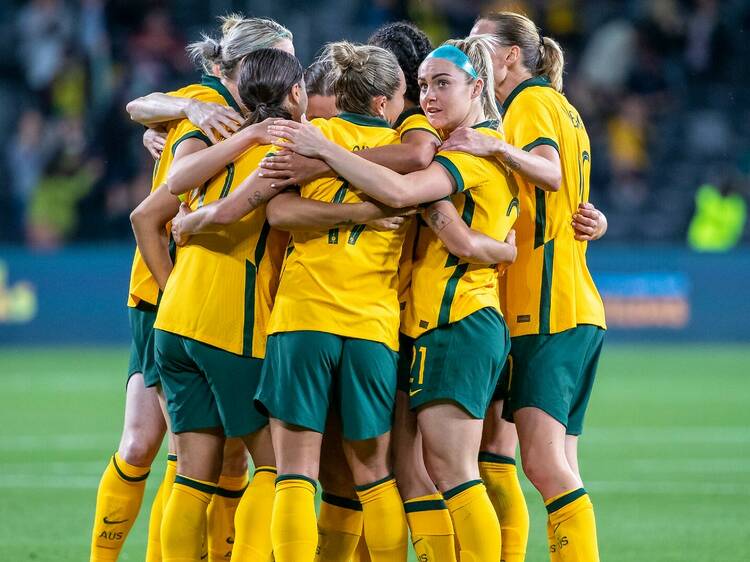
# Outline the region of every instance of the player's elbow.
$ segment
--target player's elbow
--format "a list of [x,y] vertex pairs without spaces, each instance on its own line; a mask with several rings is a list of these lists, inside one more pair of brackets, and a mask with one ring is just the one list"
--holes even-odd
[[129,215],[131,226],[134,232],[143,227],[146,217],[146,213],[143,208],[142,205],[138,205]]
[[270,227],[280,229],[282,230],[289,227],[288,221],[282,205],[274,204],[272,199],[266,207],[266,219]]
[[475,259],[476,249],[473,238],[470,236],[462,236],[458,238],[450,240],[446,245],[450,253],[465,261],[471,261]]
[[428,167],[432,162],[434,158],[436,150],[434,144],[423,144],[415,147],[412,151],[411,163],[413,171],[422,170]]
[[562,183],[562,178],[561,171],[558,166],[554,171],[550,172],[545,184],[546,191],[557,192],[561,189]]
[[139,97],[127,103],[126,110],[132,120],[138,122],[143,122],[142,107],[143,97]]
[[190,186],[184,181],[183,175],[178,170],[170,169],[167,179],[167,190],[173,195],[178,196],[190,190]]

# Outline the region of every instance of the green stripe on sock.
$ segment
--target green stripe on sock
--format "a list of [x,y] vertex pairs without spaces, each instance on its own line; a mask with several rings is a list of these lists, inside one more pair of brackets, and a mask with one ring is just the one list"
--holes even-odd
[[394,475],[390,474],[390,475],[369,484],[359,486],[355,486],[355,491],[362,492],[371,489],[380,485],[390,480],[394,479]]
[[478,458],[479,462],[488,462],[492,463],[512,465],[516,466],[516,460],[513,458],[488,452],[480,451]]
[[548,514],[551,514],[556,511],[568,505],[579,498],[583,496],[588,492],[583,488],[579,488],[559,498],[548,505],[546,507]]
[[255,469],[254,474],[255,475],[262,472],[266,472],[274,474],[277,474],[277,470],[274,468],[266,467],[262,467],[264,468],[259,468]]
[[123,480],[130,482],[140,482],[146,480],[150,473],[150,471],[141,476],[131,477],[122,472],[122,471],[118,465],[114,454],[112,457],[112,463],[118,474]]
[[404,503],[404,509],[406,513],[410,513],[437,510],[443,510],[448,508],[444,500],[439,500],[434,500],[408,501]]
[[362,503],[356,500],[331,494],[324,491],[322,494],[322,501],[331,505],[355,511],[362,511]]
[[443,493],[444,500],[449,500],[462,492],[472,487],[483,484],[482,480],[481,479],[475,480],[468,481],[453,488]]
[[277,476],[276,481],[277,486],[281,482],[291,480],[301,480],[307,482],[311,484],[316,491],[317,489],[317,482],[314,480],[304,475],[296,474],[284,474]]
[[168,454],[167,457],[167,461],[172,461],[176,462],[177,460],[177,455],[175,454]]
[[195,489],[204,493],[211,494],[215,494],[217,487],[213,485],[211,485],[196,481],[178,474],[175,478],[175,484],[179,484],[187,486]]
[[241,489],[237,490],[230,490],[220,487],[216,488],[215,494],[222,497],[231,498],[241,498],[243,495],[247,487],[247,485]]

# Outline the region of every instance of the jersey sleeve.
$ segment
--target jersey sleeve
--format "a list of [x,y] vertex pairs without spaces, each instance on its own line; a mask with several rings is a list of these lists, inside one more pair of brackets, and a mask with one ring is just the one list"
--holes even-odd
[[397,132],[402,143],[406,134],[413,131],[422,131],[427,132],[435,136],[438,141],[443,142],[439,134],[429,122],[425,115],[419,113],[408,116],[398,127]]
[[211,146],[212,142],[202,130],[186,119],[182,119],[177,125],[174,132],[174,140],[172,143],[171,150],[173,157],[180,143],[191,138],[195,138],[203,141],[207,146]]
[[435,157],[434,161],[443,166],[453,179],[456,186],[456,192],[460,192],[478,187],[484,184],[488,179],[486,159],[461,152],[451,151],[441,151]]
[[518,98],[510,108],[503,122],[507,142],[516,147],[529,151],[538,146],[544,145],[551,146],[560,152],[558,134],[556,130],[553,112],[539,96],[529,95]]

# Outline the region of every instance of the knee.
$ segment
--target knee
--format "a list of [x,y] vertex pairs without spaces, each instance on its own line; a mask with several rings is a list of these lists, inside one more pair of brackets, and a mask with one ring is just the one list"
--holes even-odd
[[239,439],[228,439],[225,444],[223,455],[222,470],[222,474],[231,476],[240,475],[248,471],[247,452],[245,444]]
[[533,450],[527,451],[522,451],[522,460],[523,472],[532,484],[538,489],[545,488],[546,485],[555,479],[557,470],[556,471],[557,464],[556,460],[549,455]]
[[142,431],[129,431],[124,434],[118,450],[120,456],[128,463],[135,466],[145,467],[151,465],[161,445],[162,436],[152,432]]

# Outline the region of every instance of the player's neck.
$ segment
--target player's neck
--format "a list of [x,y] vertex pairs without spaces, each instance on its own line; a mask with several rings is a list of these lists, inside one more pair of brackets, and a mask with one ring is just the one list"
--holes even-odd
[[241,108],[246,109],[243,103],[236,83],[223,77],[220,80],[225,87],[233,97],[235,101]]
[[495,96],[498,103],[503,104],[508,97],[519,84],[533,77],[533,75],[525,68],[519,65],[519,67],[509,69],[505,79],[502,82],[495,85]]

